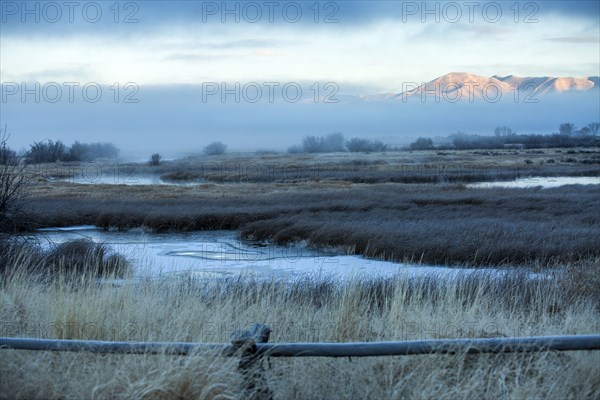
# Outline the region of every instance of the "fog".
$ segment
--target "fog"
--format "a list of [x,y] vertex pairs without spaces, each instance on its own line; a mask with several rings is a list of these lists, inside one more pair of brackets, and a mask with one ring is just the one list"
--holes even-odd
[[285,2],[190,1],[102,2],[10,2],[1,2],[0,69],[0,126],[9,128],[9,146],[17,151],[27,149],[32,142],[46,139],[59,140],[66,144],[108,142],[115,143],[124,159],[145,159],[156,151],[169,158],[200,151],[210,142],[223,141],[230,151],[285,150],[310,135],[321,136],[340,131],[346,138],[367,138],[395,146],[406,145],[419,136],[438,137],[460,131],[473,134],[492,134],[495,126],[509,126],[518,133],[552,133],[565,121],[580,126],[600,120],[598,77],[592,90],[580,91],[583,86],[556,85],[556,95],[539,95],[538,103],[514,102],[509,89],[500,102],[439,101],[428,97],[424,103],[416,96],[408,101],[384,93],[399,94],[407,86],[424,83],[458,70],[484,84],[493,76],[582,78],[598,76],[598,1],[486,2],[401,2],[379,1]]
[[146,158],[153,152],[159,152],[167,157],[175,157],[185,153],[200,152],[205,145],[216,140],[224,142],[230,151],[251,151],[259,149],[285,150],[301,141],[306,135],[323,135],[340,131],[346,138],[359,137],[382,140],[387,144],[404,145],[420,136],[443,136],[459,131],[468,133],[493,134],[494,127],[507,125],[519,133],[555,133],[560,123],[573,122],[578,127],[597,120],[600,103],[597,90],[548,95],[533,104],[515,103],[513,99],[502,99],[494,104],[481,100],[452,103],[442,100],[437,104],[434,98],[410,98],[405,101],[400,97],[367,101],[361,97],[336,94],[327,98],[314,98],[312,92],[305,87],[302,96],[269,99],[266,95],[251,104],[249,96],[207,96],[202,87],[194,85],[140,87],[128,100],[137,102],[126,103],[123,96],[116,103],[111,89],[104,87],[98,100],[63,96],[55,102],[44,101],[43,95],[38,103],[32,94],[22,98],[18,95],[6,96],[2,105],[2,122],[6,123],[11,136],[9,145],[16,150],[27,148],[32,142],[47,139],[60,140],[69,145],[77,140],[83,142],[110,142],[116,144],[124,158]]

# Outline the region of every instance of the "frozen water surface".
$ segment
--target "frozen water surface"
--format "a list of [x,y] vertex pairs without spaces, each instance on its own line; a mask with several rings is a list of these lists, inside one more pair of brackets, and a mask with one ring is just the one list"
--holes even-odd
[[77,226],[65,228],[53,228],[41,229],[36,236],[44,247],[75,239],[87,238],[99,243],[104,243],[113,250],[125,256],[134,264],[134,277],[152,277],[168,275],[188,275],[212,277],[219,277],[240,275],[263,277],[288,278],[308,276],[327,278],[367,278],[388,277],[402,275],[411,276],[430,275],[451,277],[481,271],[481,269],[456,268],[397,263],[370,259],[354,255],[342,255],[331,252],[310,249],[301,245],[280,246],[241,240],[235,231],[208,231],[185,233],[149,233],[140,229],[123,232],[102,230],[91,226]]
[[600,185],[600,177],[529,177],[512,181],[498,182],[483,182],[467,185],[468,187],[479,188],[499,187],[512,188],[525,188],[541,186],[543,188],[552,188],[567,185],[572,185],[576,184],[581,185]]

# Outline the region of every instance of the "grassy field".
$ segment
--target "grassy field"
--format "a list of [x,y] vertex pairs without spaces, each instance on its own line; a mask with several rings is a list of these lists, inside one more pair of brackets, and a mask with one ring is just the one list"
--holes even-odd
[[599,176],[600,148],[576,148],[571,149],[518,150],[426,151],[371,153],[289,154],[282,153],[266,154],[236,153],[219,156],[192,156],[180,159],[165,161],[159,166],[151,166],[146,163],[125,163],[113,162],[39,164],[31,167],[31,173],[36,175],[42,181],[57,178],[69,180],[79,176],[92,182],[102,175],[111,179],[113,183],[134,182],[138,177],[159,176],[166,181],[180,183],[250,183],[271,184],[275,183],[294,184],[304,182],[391,183],[414,183],[469,182],[491,180],[509,180],[524,176],[559,176],[574,175]]
[[[46,280],[16,270],[2,279],[0,295],[1,335],[71,339],[228,342],[230,332],[260,321],[272,327],[271,342],[320,341],[339,342],[597,333],[599,328],[600,304],[598,294],[600,259],[572,265],[550,279],[530,280],[516,273],[502,278],[487,275],[448,281],[429,278],[340,282],[306,280],[292,284],[276,280],[260,282],[249,279],[143,281],[124,285],[100,284],[87,278]],[[549,399],[591,399],[600,397],[600,365],[596,352],[542,353],[527,354],[479,355],[456,354],[348,359],[271,359],[267,371],[268,383],[277,399],[357,398],[372,399],[540,398]],[[0,398],[137,398],[142,399],[237,398],[241,379],[235,361],[209,352],[187,357],[77,354],[2,350],[0,365]]]
[[[485,273],[454,280],[423,278],[333,282],[307,278],[301,282],[257,281],[245,277],[225,280],[177,279],[130,281],[97,280],[94,274],[124,263],[104,264],[97,262],[104,249],[81,243],[44,252],[28,247],[0,256],[0,335],[71,339],[227,342],[231,332],[259,321],[272,327],[271,342],[321,341],[339,342],[599,333],[600,329],[600,193],[597,186],[569,186],[551,189],[469,188],[466,182],[527,176],[599,176],[600,149],[547,150],[535,151],[441,152],[311,155],[230,155],[224,158],[192,158],[168,162],[156,167],[132,163],[127,176],[169,175],[172,179],[201,180],[195,185],[88,185],[51,180],[51,175],[69,180],[82,164],[61,164],[30,167],[32,181],[20,229],[88,224],[117,229],[144,227],[155,231],[225,229],[239,230],[242,237],[284,243],[301,241],[309,245],[385,259],[438,264],[516,267],[527,266],[546,273],[545,278],[529,279],[521,267],[503,276]],[[456,354],[354,359],[271,359],[267,369],[268,382],[277,399],[361,398],[370,399],[488,399],[594,399],[600,397],[600,362],[597,352],[541,353],[527,354],[479,355]],[[187,357],[76,354],[2,350],[0,361],[0,398],[181,398],[240,398],[237,360],[206,352]]]

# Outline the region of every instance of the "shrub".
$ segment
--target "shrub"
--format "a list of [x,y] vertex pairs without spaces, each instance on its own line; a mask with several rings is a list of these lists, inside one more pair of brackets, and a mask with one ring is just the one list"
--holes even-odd
[[344,138],[343,134],[339,133],[333,133],[324,137],[308,136],[303,139],[302,146],[303,151],[307,153],[318,153],[341,152],[345,151],[344,142]]
[[66,146],[60,141],[45,140],[47,141],[35,142],[30,146],[30,149],[25,156],[27,163],[33,164],[42,163],[50,163],[60,161],[81,161],[90,162],[101,158],[108,159],[113,159],[118,156],[119,150],[111,143],[81,143],[77,141],[70,147]]
[[387,149],[386,145],[382,142],[378,140],[374,140],[372,141],[367,139],[361,138],[353,138],[348,140],[346,144],[347,149],[351,152],[379,152],[384,151]]
[[80,143],[76,140],[70,148],[68,157],[70,161],[84,161],[88,162],[103,158],[112,159],[117,158],[119,151],[113,143]]
[[207,155],[221,155],[225,153],[227,146],[221,142],[212,142],[204,148],[204,153]]
[[42,163],[48,163],[60,161],[68,161],[70,158],[65,145],[60,141],[46,140],[48,141],[36,142],[30,145],[30,149],[26,154],[26,161],[33,164]]
[[434,147],[432,139],[420,137],[414,142],[410,144],[410,149],[413,150],[426,150],[433,149]]
[[47,257],[48,266],[55,272],[74,273],[89,273],[93,275],[103,276],[110,275],[123,276],[128,268],[128,264],[124,257],[117,254],[107,255],[107,249],[103,244],[95,243],[89,239],[77,239],[60,244],[50,251]]

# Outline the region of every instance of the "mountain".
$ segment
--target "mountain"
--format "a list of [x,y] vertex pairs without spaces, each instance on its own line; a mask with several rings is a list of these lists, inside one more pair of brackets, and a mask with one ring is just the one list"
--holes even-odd
[[567,92],[572,90],[579,91],[585,91],[597,87],[598,77],[577,78],[567,77],[553,78],[555,77],[537,77],[533,78],[529,77],[519,77],[512,75],[505,77],[494,76],[493,78],[508,84],[512,87],[519,87],[523,91],[527,87],[538,88],[537,93],[542,94],[557,92]]
[[516,99],[517,98],[533,100],[551,94],[574,92],[585,92],[599,89],[599,77],[585,77],[581,78],[567,77],[521,77],[510,75],[503,77],[497,75],[487,77],[461,72],[452,72],[420,85],[414,84],[404,84],[404,90],[401,94],[372,96],[371,100],[381,99],[398,98],[404,101],[410,98],[417,97],[428,102],[432,102],[437,98],[441,101],[451,102],[464,101],[474,102],[478,100],[483,100],[489,102],[494,102],[502,98]]

